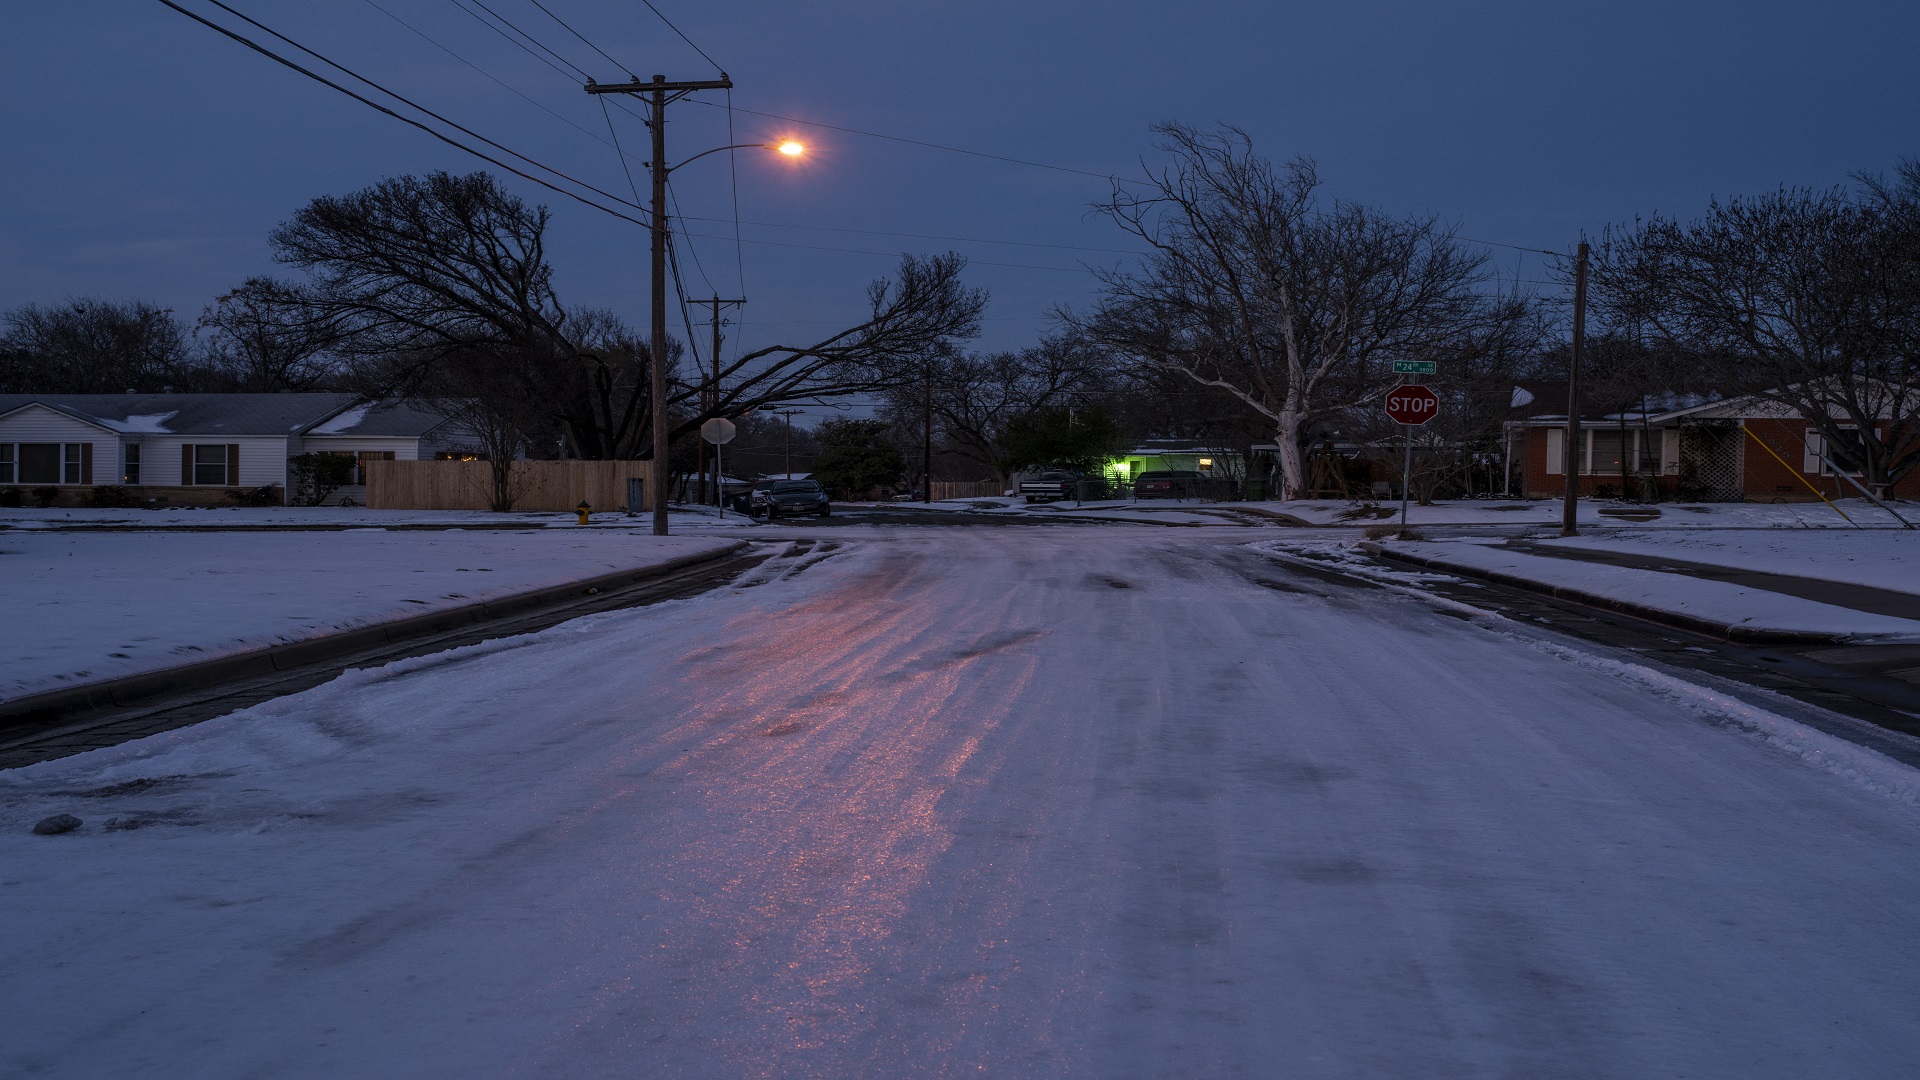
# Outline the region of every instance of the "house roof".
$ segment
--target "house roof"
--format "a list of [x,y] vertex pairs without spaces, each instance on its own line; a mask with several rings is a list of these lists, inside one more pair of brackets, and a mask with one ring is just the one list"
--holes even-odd
[[[1566,421],[1567,383],[1562,380],[1521,380],[1512,391],[1510,422],[1541,424]],[[1722,404],[1717,398],[1707,395],[1666,391],[1647,395],[1645,402],[1646,417],[1655,421],[1664,417],[1706,409]],[[1599,402],[1583,394],[1580,420],[1593,423],[1618,422],[1623,416],[1616,402]],[[1625,410],[1624,418],[1637,423],[1641,418],[1641,409],[1637,406]]]
[[349,436],[419,437],[447,422],[445,415],[420,402],[370,404],[350,393],[301,393],[237,394],[96,394],[84,395],[0,394],[0,417],[35,403],[107,430],[128,434],[165,434],[199,436],[284,436],[298,434]]
[[426,403],[413,401],[375,404],[361,402],[309,429],[306,434],[312,436],[408,437],[420,437],[449,422],[449,416]]

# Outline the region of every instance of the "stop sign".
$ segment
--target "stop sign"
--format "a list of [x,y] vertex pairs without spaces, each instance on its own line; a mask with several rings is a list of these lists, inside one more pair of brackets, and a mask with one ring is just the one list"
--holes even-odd
[[1407,385],[1394,388],[1386,397],[1384,407],[1387,414],[1392,420],[1405,425],[1423,425],[1438,415],[1439,397],[1430,389],[1421,385]]

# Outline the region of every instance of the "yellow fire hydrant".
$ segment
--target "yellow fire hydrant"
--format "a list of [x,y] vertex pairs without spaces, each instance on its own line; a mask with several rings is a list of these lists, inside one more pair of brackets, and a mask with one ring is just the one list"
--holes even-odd
[[575,507],[578,515],[578,523],[586,526],[589,522],[589,515],[592,507],[584,500]]

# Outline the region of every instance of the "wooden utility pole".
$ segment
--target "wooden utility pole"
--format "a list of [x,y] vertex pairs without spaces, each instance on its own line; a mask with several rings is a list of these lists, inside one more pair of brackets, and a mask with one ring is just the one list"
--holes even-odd
[[670,166],[666,163],[665,107],[694,91],[733,88],[724,72],[719,80],[670,82],[658,74],[649,82],[632,82],[602,85],[590,81],[585,88],[589,94],[625,94],[639,96],[647,105],[651,144],[649,169],[651,176],[651,297],[650,325],[653,456],[651,472],[652,534],[668,535],[667,493],[670,449],[667,406],[666,286],[666,253],[670,223],[667,210],[666,185]]
[[1580,379],[1584,347],[1586,299],[1589,255],[1589,245],[1584,241],[1578,244],[1576,260],[1573,322],[1567,397],[1567,414],[1563,472],[1564,482],[1562,536],[1577,536],[1577,501],[1581,455],[1578,443],[1581,435],[1580,416]]
[[933,368],[929,362],[926,368],[923,406],[923,504],[931,504],[932,413]]
[[[688,303],[710,307],[712,331],[711,364],[712,368],[703,396],[703,410],[709,416],[716,416],[721,398],[721,365],[722,328],[726,323],[721,316],[722,306],[743,305],[746,298],[722,299],[716,295],[708,300],[689,300]],[[714,505],[724,505],[724,476],[720,468],[720,457],[716,450],[713,481],[715,494]],[[702,470],[702,498],[704,502],[706,481],[704,447],[703,441]]]

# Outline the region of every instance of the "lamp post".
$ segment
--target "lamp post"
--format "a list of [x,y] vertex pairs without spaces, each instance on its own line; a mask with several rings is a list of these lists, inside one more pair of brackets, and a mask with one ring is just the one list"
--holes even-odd
[[666,310],[665,291],[666,253],[670,224],[667,211],[666,184],[671,171],[713,153],[740,148],[765,147],[791,158],[804,154],[804,145],[790,139],[777,144],[734,144],[701,152],[673,166],[666,162],[665,113],[667,105],[695,91],[733,88],[730,80],[723,72],[719,80],[672,82],[657,74],[651,81],[604,84],[589,81],[584,88],[588,94],[625,94],[641,97],[647,106],[651,143],[650,171],[651,185],[651,273],[650,322],[653,465],[651,471],[654,535],[668,535],[667,491],[669,446],[666,401]]

